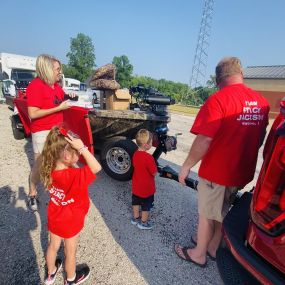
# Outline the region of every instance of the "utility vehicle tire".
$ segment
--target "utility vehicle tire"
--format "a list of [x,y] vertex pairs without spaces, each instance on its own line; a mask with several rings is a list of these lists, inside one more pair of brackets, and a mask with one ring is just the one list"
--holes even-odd
[[243,268],[233,256],[227,247],[221,246],[217,251],[217,264],[220,274],[225,285],[261,285],[248,271]]
[[20,119],[18,115],[15,115],[11,116],[11,123],[13,135],[16,140],[20,140],[25,138],[25,134],[23,130],[22,130],[17,127],[19,125],[17,124],[22,124]]
[[101,163],[104,170],[109,176],[116,180],[123,181],[127,181],[131,179],[133,171],[132,161],[132,157],[137,148],[136,144],[130,140],[126,139],[120,140],[115,140],[113,139],[105,145],[101,152]]

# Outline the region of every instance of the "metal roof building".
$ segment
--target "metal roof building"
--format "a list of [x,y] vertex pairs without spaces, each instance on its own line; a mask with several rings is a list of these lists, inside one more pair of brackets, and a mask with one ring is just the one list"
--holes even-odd
[[255,90],[261,92],[268,101],[270,105],[270,116],[275,118],[279,111],[279,105],[280,101],[285,95],[285,65],[276,65],[274,66],[249,66],[243,70],[245,84]]
[[285,79],[285,65],[281,65],[277,66],[250,66],[244,69],[244,77],[246,78],[265,79]]

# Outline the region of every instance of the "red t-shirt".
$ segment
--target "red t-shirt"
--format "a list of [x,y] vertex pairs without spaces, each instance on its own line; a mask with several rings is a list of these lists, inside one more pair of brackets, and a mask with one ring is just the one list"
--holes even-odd
[[[37,107],[41,109],[50,109],[55,107],[59,105],[62,101],[64,97],[64,92],[59,84],[55,83],[53,89],[47,84],[39,78],[35,78],[28,86],[26,91],[27,97],[27,107]],[[63,120],[63,114],[61,111],[43,117],[31,120],[31,132],[37,132],[45,130],[50,130],[54,126],[60,124]]]
[[234,84],[224,88],[209,97],[200,110],[190,131],[195,134],[201,134],[213,138],[213,139],[207,152],[203,158],[198,172],[199,176],[203,178],[221,185],[230,186],[244,186],[253,179],[257,160],[258,151],[263,133],[268,123],[268,118],[269,106],[267,100],[258,93],[249,88],[243,84]]
[[137,150],[132,157],[134,170],[132,180],[132,193],[137,196],[142,198],[146,198],[154,194],[156,190],[155,187],[155,181],[154,177],[157,172],[157,167],[153,156],[148,153],[144,151]]
[[89,208],[89,204],[88,185],[96,179],[96,175],[92,173],[88,165],[81,168],[70,168],[62,170],[56,170],[52,172],[52,184],[49,189],[50,199],[47,212],[48,222],[48,230],[53,233],[63,238],[69,238],[74,236],[81,231],[84,225],[84,220]]

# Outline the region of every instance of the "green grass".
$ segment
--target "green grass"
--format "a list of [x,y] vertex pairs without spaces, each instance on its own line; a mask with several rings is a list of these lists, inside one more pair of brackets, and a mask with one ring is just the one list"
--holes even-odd
[[191,107],[182,105],[174,104],[176,105],[172,105],[168,106],[168,110],[171,112],[181,113],[182,114],[192,116],[196,116],[200,109],[200,107]]

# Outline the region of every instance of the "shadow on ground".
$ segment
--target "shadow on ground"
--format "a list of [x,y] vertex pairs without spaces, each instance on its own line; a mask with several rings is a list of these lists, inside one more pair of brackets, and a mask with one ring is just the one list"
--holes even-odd
[[27,197],[23,187],[19,187],[18,191],[18,195],[14,192],[13,192],[9,186],[0,187],[0,206],[1,210],[0,221],[0,228],[1,232],[0,237],[0,254],[1,258],[0,273],[0,283],[3,284],[16,285],[35,284],[35,285],[40,283],[40,279],[35,250],[31,237],[31,231],[35,230],[37,226],[36,217],[32,213],[18,205],[19,202],[26,201]]
[[[152,219],[155,224],[155,228],[151,231],[144,231],[140,230],[135,226],[131,225],[130,220],[132,215],[131,210],[131,182],[119,182],[112,179],[106,179],[106,174],[103,172],[98,175],[98,179],[94,184],[95,192],[91,188],[90,195],[91,199],[103,218],[114,239],[121,247],[127,256],[135,266],[147,284],[155,285],[196,284],[220,284],[220,280],[217,272],[215,263],[210,262],[206,270],[200,269],[178,258],[174,252],[173,248],[175,243],[180,243],[184,245],[190,245],[190,236],[195,231],[197,220],[197,207],[196,192],[188,187],[184,187],[177,182],[167,179],[156,177],[156,182],[157,192],[155,198],[155,206],[152,212]],[[181,167],[163,160],[159,162],[164,165],[169,164],[177,170]],[[113,266],[120,267],[124,267],[121,260],[115,260]],[[109,280],[107,275],[106,283],[111,284]],[[213,280],[213,274],[217,275],[215,279],[217,282]],[[190,176],[197,177],[196,173]],[[209,270],[213,271],[214,273],[209,274]],[[119,279],[117,284],[120,284]]]

